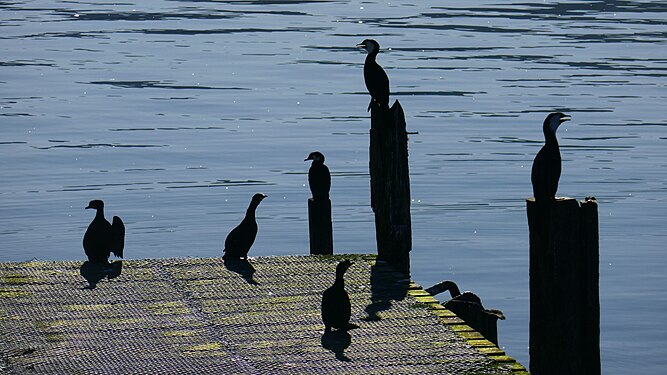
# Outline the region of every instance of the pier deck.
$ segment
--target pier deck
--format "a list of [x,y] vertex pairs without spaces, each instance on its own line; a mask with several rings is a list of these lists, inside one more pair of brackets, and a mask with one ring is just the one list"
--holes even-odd
[[[373,255],[320,256],[263,257],[250,260],[250,266],[224,264],[220,258],[155,259],[123,261],[120,277],[102,280],[91,290],[80,274],[81,262],[44,262],[0,263],[0,372],[12,374],[153,374],[158,373],[265,374],[334,373],[367,374],[431,373],[436,374],[525,374],[525,368],[444,308],[418,285],[376,261]],[[321,292],[333,283],[336,263],[345,257],[355,262],[346,275],[346,287],[352,302],[352,322],[360,327],[349,332],[324,335],[320,314]]]

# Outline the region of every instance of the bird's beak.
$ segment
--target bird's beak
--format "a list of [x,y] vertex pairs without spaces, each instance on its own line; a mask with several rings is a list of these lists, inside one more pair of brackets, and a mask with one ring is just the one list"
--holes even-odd
[[571,120],[571,117],[567,115],[562,117],[561,117],[559,121],[561,122],[559,123],[563,123],[563,122]]
[[92,209],[93,207],[92,208],[89,204],[86,208],[85,206],[85,209]]
[[366,45],[364,44],[358,44],[357,43],[356,48],[366,48]]
[[304,160],[304,161],[313,160],[313,159],[309,157],[305,159]]

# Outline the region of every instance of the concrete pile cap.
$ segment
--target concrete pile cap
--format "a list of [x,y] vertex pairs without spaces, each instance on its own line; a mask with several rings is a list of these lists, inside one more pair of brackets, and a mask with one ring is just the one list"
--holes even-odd
[[[253,269],[226,267],[220,258],[194,259],[123,260],[121,276],[110,280],[102,280],[95,289],[86,289],[87,284],[80,274],[81,262],[46,262],[0,263],[0,372],[13,373],[69,374],[74,373],[98,374],[139,373],[286,374],[312,373],[389,374],[414,373],[453,374],[488,374],[523,373],[525,369],[446,310],[416,284],[367,255],[301,256],[256,258],[250,261]],[[320,313],[321,293],[334,281],[336,263],[343,259],[351,259],[354,263],[345,276],[346,287],[352,302],[352,321],[360,327],[349,332],[324,337]]]

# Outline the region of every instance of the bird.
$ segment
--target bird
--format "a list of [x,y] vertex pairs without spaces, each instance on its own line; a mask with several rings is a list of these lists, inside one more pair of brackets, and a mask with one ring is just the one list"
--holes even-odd
[[336,278],[334,284],[323,292],[321,308],[322,319],[325,326],[325,333],[330,332],[333,327],[339,330],[347,330],[358,327],[356,325],[349,323],[351,315],[351,306],[350,299],[344,287],[344,275],[347,270],[353,263],[349,260],[343,260],[336,266]]
[[312,163],[308,173],[308,180],[313,199],[318,200],[328,199],[331,185],[331,178],[329,169],[324,163],[325,157],[321,152],[316,151],[310,153],[304,161],[312,160]]
[[267,195],[260,193],[256,193],[252,198],[244,218],[239,225],[234,228],[226,237],[223,259],[247,259],[247,255],[255,240],[257,234],[258,228],[255,217],[255,211],[261,201],[267,197]]
[[371,102],[369,103],[368,110],[369,112],[373,103],[378,106],[384,109],[389,109],[389,94],[390,96],[389,80],[387,75],[383,69],[376,61],[376,57],[380,49],[379,43],[372,39],[366,39],[355,47],[360,48],[364,48],[368,52],[364,66],[364,74],[365,84],[372,98]]
[[536,202],[543,202],[554,201],[561,173],[561,157],[558,142],[556,136],[556,132],[560,124],[571,119],[569,116],[559,112],[553,112],[548,115],[544,121],[543,126],[543,131],[545,138],[545,143],[536,156],[532,165],[531,180],[533,188],[533,192]]
[[107,263],[111,253],[118,257],[122,258],[124,246],[125,228],[124,224],[118,216],[114,216],[111,224],[104,218],[104,202],[101,200],[91,200],[85,209],[94,209],[97,211],[95,217],[88,227],[84,235],[83,242],[84,251],[90,262],[102,262]]
[[443,306],[456,314],[459,318],[463,319],[466,323],[485,337],[497,345],[498,344],[497,327],[497,321],[506,319],[502,311],[494,309],[485,309],[482,304],[481,299],[475,294],[469,291],[461,293],[459,288],[455,282],[447,280],[424,290],[433,296],[446,291],[450,291],[451,299],[443,304]]

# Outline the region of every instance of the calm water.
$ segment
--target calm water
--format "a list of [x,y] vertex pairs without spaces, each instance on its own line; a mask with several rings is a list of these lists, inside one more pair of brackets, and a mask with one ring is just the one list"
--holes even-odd
[[375,249],[373,218],[369,204],[367,95],[361,74],[365,54],[353,47],[367,37],[377,38],[383,49],[378,59],[390,76],[393,99],[401,100],[412,135],[409,142],[413,206],[413,278],[425,286],[450,278],[481,296],[486,307],[502,309],[509,319],[499,322],[500,342],[507,352],[528,366],[528,235],[524,199],[531,195],[530,164],[542,141],[541,124],[548,111],[561,110],[574,118],[558,131],[564,160],[559,195],[581,198],[592,194],[600,200],[601,256],[602,357],[604,374],[658,373],[666,369],[663,314],[667,308],[665,243],[667,210],[667,120],[664,107],[667,96],[667,5],[660,1],[485,2],[481,1],[358,2],[153,0],[113,2],[0,1],[0,261],[85,259],[80,241],[93,213],[83,209],[92,198],[105,199],[108,217],[120,214],[128,228],[126,252],[129,258],[218,256],[227,232],[239,222],[253,193],[261,191],[269,195],[258,210],[260,233],[251,255],[304,254],[308,249],[306,201],[309,196],[304,158],[313,150],[322,150],[333,173],[334,232],[336,252],[369,252]]

